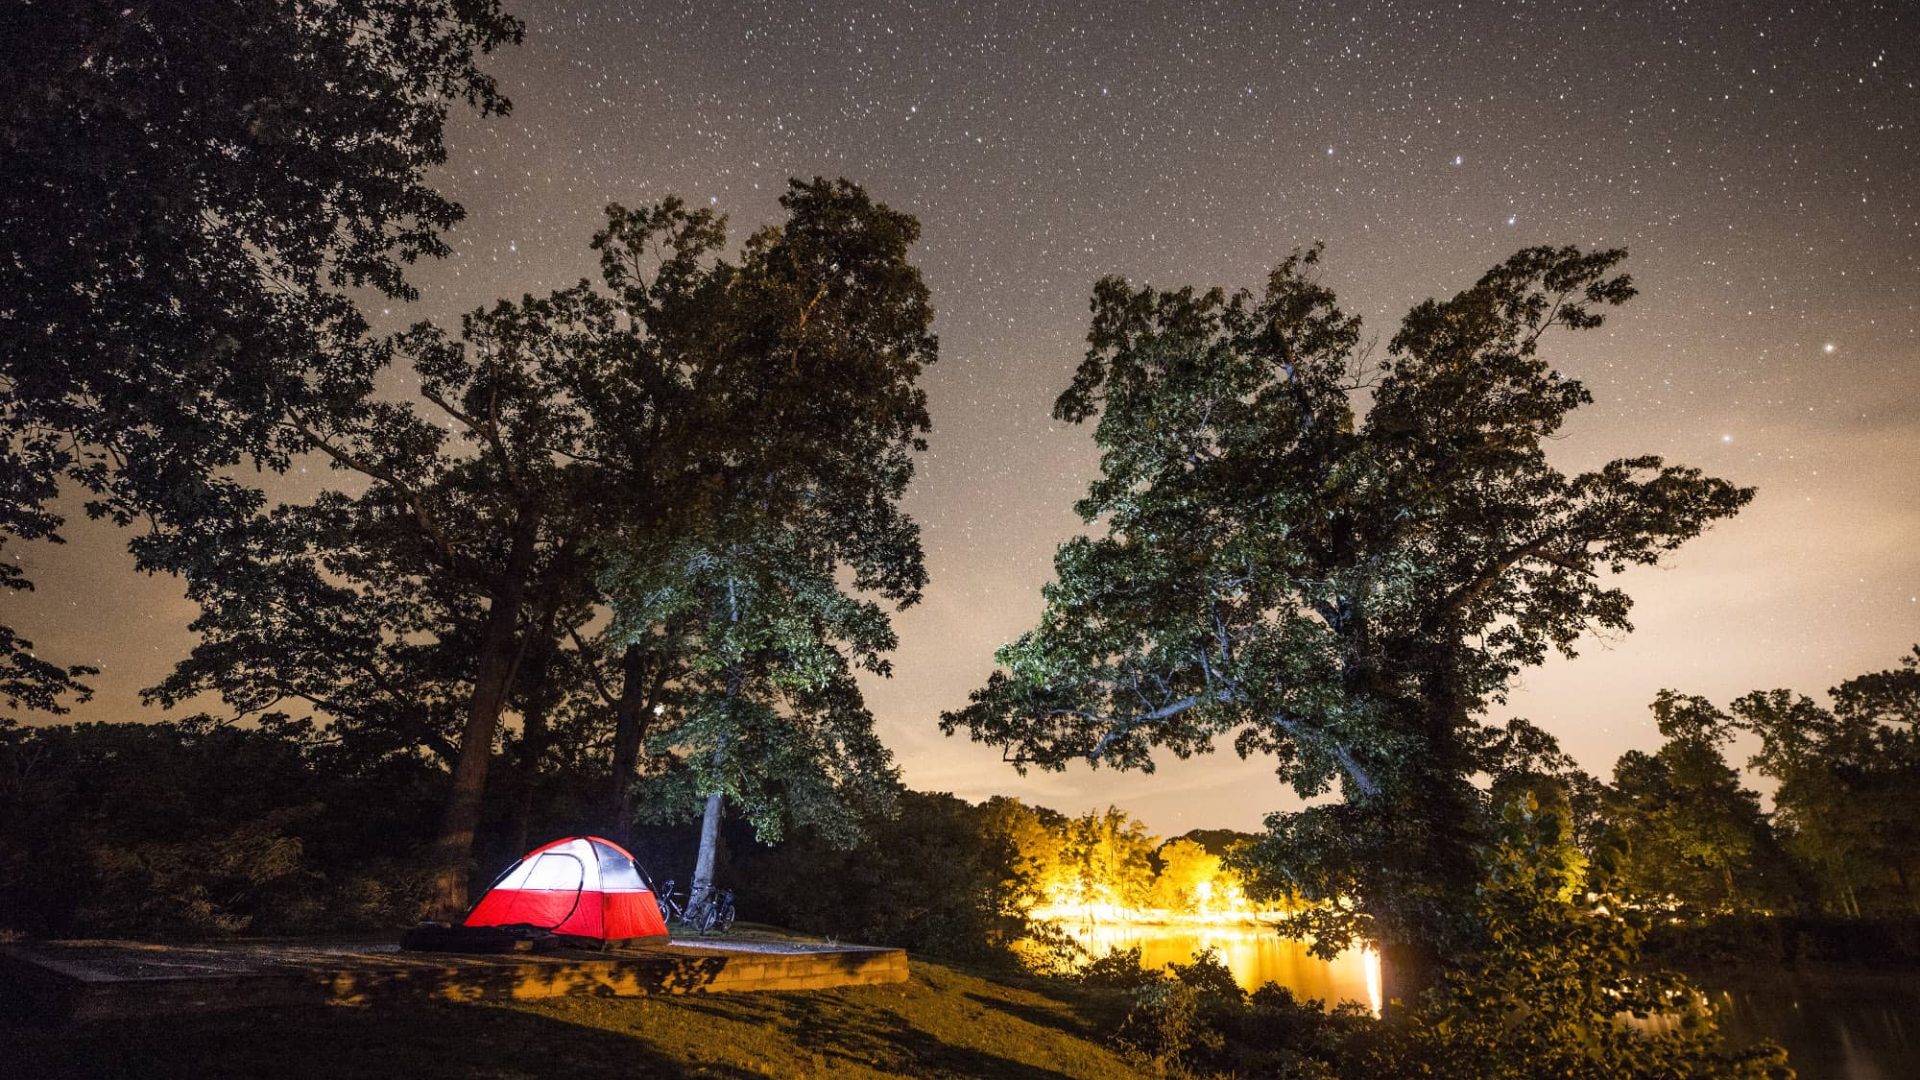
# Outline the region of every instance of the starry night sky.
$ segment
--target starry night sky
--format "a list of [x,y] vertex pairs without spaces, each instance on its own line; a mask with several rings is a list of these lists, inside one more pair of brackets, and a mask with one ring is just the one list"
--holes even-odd
[[[869,701],[912,786],[977,798],[1004,790],[1071,812],[1116,801],[1162,832],[1256,825],[1263,811],[1294,804],[1261,763],[1224,754],[1165,765],[1154,777],[1085,770],[1019,779],[993,750],[940,736],[933,722],[988,674],[993,649],[1033,622],[1054,546],[1079,527],[1069,508],[1094,471],[1089,430],[1051,423],[1048,409],[1081,355],[1090,283],[1108,272],[1159,285],[1253,285],[1293,246],[1328,241],[1327,279],[1384,340],[1412,302],[1456,291],[1518,247],[1541,243],[1628,247],[1642,296],[1597,332],[1558,340],[1549,355],[1596,395],[1553,452],[1566,469],[1651,451],[1760,488],[1757,503],[1661,568],[1630,575],[1638,632],[1529,674],[1511,703],[1603,776],[1621,750],[1658,743],[1645,706],[1663,685],[1724,699],[1759,686],[1815,690],[1892,662],[1920,637],[1920,13],[1901,3],[1087,3],[662,3],[517,0],[528,41],[491,64],[516,105],[509,119],[456,122],[442,187],[470,209],[447,261],[417,270],[423,301],[385,314],[387,326],[568,284],[594,269],[585,244],[604,204],[678,194],[729,212],[736,237],[771,219],[787,176],[846,176],[924,223],[917,256],[935,296],[943,358],[927,379],[936,430],[908,504],[924,527],[932,584],[923,603],[900,616],[895,679],[869,685]],[[24,546],[39,588],[13,617],[48,657],[101,662],[100,694],[78,719],[140,719],[136,696],[189,647],[178,583],[132,575],[121,534],[75,525],[66,549]],[[276,487],[300,495],[325,478],[319,468]]]

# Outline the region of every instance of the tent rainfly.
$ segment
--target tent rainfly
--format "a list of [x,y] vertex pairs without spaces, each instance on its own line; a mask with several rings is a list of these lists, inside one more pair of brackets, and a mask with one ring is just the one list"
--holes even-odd
[[599,837],[568,837],[537,848],[506,869],[464,920],[465,927],[526,927],[599,943],[626,941],[665,941],[669,935],[657,901],[631,855],[617,844]]

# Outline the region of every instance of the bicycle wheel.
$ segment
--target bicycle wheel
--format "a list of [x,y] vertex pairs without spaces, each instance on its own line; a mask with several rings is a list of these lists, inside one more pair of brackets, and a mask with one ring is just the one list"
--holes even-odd
[[730,902],[720,907],[716,924],[716,928],[718,932],[724,933],[730,930],[734,924],[736,917],[736,912],[734,907]]

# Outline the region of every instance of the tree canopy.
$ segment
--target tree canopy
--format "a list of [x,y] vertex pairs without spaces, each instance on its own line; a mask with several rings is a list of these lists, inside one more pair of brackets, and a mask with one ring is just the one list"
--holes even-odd
[[1363,344],[1361,324],[1318,279],[1318,248],[1283,260],[1260,291],[1137,288],[1111,277],[1095,285],[1088,353],[1054,410],[1063,421],[1094,421],[1101,473],[1076,508],[1094,532],[1061,545],[1039,625],[997,653],[1001,670],[942,726],[1006,748],[1015,763],[1057,770],[1073,760],[1150,770],[1155,749],[1186,757],[1229,735],[1240,754],[1269,753],[1281,778],[1309,798],[1341,786],[1345,802],[1272,818],[1274,873],[1311,899],[1361,898],[1353,920],[1323,927],[1322,946],[1337,948],[1359,933],[1431,951],[1457,937],[1449,914],[1472,884],[1472,850],[1486,813],[1470,777],[1482,768],[1480,717],[1519,671],[1597,631],[1627,631],[1630,599],[1606,574],[1656,561],[1751,499],[1751,490],[1645,455],[1569,475],[1549,462],[1545,444],[1591,396],[1541,354],[1550,331],[1591,329],[1635,292],[1616,251],[1527,248],[1451,299],[1415,306],[1376,364]]
[[1831,709],[1786,689],[1752,692],[1730,704],[1730,725],[1760,737],[1760,748],[1750,765],[1778,783],[1773,800],[1784,843],[1808,872],[1817,905],[1847,914],[1920,911],[1920,749],[1920,649],[1919,645],[1895,667],[1850,678],[1833,689]]
[[[0,405],[0,538],[59,541],[62,518],[52,503],[64,484],[85,493],[89,515],[170,527],[197,520],[223,502],[252,503],[248,492],[215,473],[247,461],[278,470],[307,446],[286,416],[363,397],[382,359],[349,290],[411,298],[404,265],[446,253],[442,234],[462,210],[427,184],[426,173],[446,159],[442,128],[456,104],[501,114],[509,103],[479,64],[482,54],[519,39],[522,27],[492,0],[78,0],[56,4],[9,4],[0,16],[0,37],[17,44],[0,76]],[[35,659],[14,631],[0,627],[0,692],[9,703],[53,711],[83,691],[84,670]],[[0,587],[30,587],[17,567],[0,562]]]
[[[618,581],[730,564],[770,598],[754,626],[799,626],[817,642],[805,665],[810,680],[841,641],[876,671],[892,637],[877,606],[831,600],[842,568],[852,589],[910,603],[925,580],[916,525],[897,508],[929,424],[918,375],[937,355],[926,288],[906,255],[918,225],[845,181],[794,182],[782,200],[788,219],[749,236],[737,264],[722,258],[724,220],[672,198],[634,212],[615,204],[594,241],[602,279],[468,313],[456,334],[422,323],[391,342],[418,384],[413,401],[365,393],[318,413],[292,409],[283,425],[361,487],[148,543],[149,562],[183,573],[204,609],[202,648],[160,692],[169,701],[211,688],[253,708],[290,698],[402,724],[394,736],[450,751],[455,780],[441,837],[445,909],[460,908],[468,855],[502,718],[518,701],[524,764],[536,765],[544,720],[572,696],[600,693],[614,712],[616,766],[632,771],[649,715],[670,703],[698,704],[686,649],[716,637],[710,611],[634,593]],[[864,716],[848,673],[809,683],[799,707],[833,730]],[[588,642],[589,623],[616,598],[629,602],[615,641]],[[707,572],[682,595],[709,600],[724,582]],[[619,657],[620,689],[600,677],[609,647]],[[447,686],[458,688],[457,717],[430,700]],[[384,682],[416,700],[365,702]],[[554,663],[584,676],[556,683]],[[812,598],[828,604],[804,614],[794,607]]]
[[1768,909],[1789,901],[1788,879],[1774,831],[1761,809],[1759,796],[1742,785],[1739,773],[1726,761],[1723,751],[1733,732],[1727,716],[1704,699],[1663,690],[1652,705],[1658,728],[1668,741],[1655,752],[1629,751],[1618,760],[1607,798],[1613,833],[1625,842],[1629,855],[1621,864],[1624,889],[1649,901],[1721,911]]

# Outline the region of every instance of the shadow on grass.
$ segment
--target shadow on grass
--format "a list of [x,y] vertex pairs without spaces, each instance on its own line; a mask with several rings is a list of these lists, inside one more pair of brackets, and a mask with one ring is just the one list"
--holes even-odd
[[965,993],[966,998],[984,1008],[998,1011],[1037,1027],[1050,1029],[1075,1038],[1099,1038],[1099,1026],[1062,1009],[1052,1009],[975,993]]
[[891,1011],[842,1000],[830,1003],[817,999],[788,999],[786,1013],[794,1023],[794,1041],[829,1061],[837,1059],[903,1075],[1003,1077],[1015,1080],[1066,1080],[1068,1074],[1012,1059],[981,1048],[947,1041],[938,1034],[915,1026]]
[[633,1077],[745,1077],[757,1074],[711,1064],[689,1067],[632,1038],[514,1010],[473,1006],[423,1004],[365,1009],[325,1008],[258,1009],[182,1018],[81,1024],[58,1030],[0,1026],[0,1074],[56,1080],[105,1077],[202,1078],[272,1077],[276,1080],[340,1080],[357,1077],[537,1077],[563,1074],[574,1080],[628,1080]]

